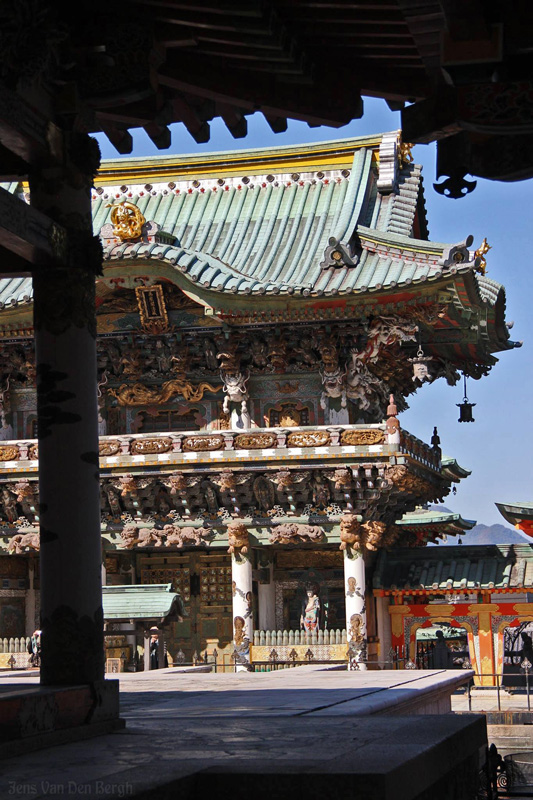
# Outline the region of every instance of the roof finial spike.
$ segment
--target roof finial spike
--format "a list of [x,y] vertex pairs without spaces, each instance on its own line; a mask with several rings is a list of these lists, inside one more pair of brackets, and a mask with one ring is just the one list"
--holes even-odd
[[441,441],[439,436],[437,427],[435,426],[433,430],[433,434],[431,438],[431,444],[434,449],[440,449],[440,445]]
[[387,408],[387,416],[389,417],[393,416],[397,416],[398,412],[397,407],[395,404],[395,401],[394,396],[391,392],[389,399],[389,404]]

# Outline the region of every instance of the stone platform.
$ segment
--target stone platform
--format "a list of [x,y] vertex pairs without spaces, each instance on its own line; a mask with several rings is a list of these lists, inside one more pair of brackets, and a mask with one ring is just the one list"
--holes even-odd
[[484,717],[433,713],[469,673],[448,671],[340,672],[308,666],[271,673],[205,674],[163,670],[152,673],[120,676],[122,714],[127,728],[110,735],[16,756],[1,765],[0,797],[18,796],[47,797],[53,795],[127,797],[191,800],[210,795],[259,800],[302,795],[325,800],[346,796],[360,800],[420,800],[452,797],[456,800],[472,800],[472,782],[477,772],[479,751],[487,744]]
[[107,680],[88,685],[66,687],[40,686],[38,677],[26,677],[20,672],[18,676],[8,673],[0,676],[0,758],[6,758],[13,755],[59,744],[109,733],[125,725],[119,718],[119,681]]

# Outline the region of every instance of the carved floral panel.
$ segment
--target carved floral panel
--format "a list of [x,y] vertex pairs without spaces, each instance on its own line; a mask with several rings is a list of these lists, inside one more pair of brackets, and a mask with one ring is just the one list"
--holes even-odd
[[120,442],[116,441],[101,441],[99,444],[99,456],[112,456],[117,454],[120,450]]
[[293,432],[288,434],[287,441],[287,445],[290,447],[312,447],[328,445],[330,442],[330,434],[326,431],[307,431],[305,432]]
[[5,445],[0,447],[0,461],[3,462],[8,461],[17,460],[19,456],[19,449],[17,445]]
[[205,451],[210,451],[222,449],[224,445],[224,438],[220,435],[213,435],[211,436],[188,436],[184,438],[182,446],[184,451],[194,451],[198,452]]
[[347,430],[342,432],[340,440],[342,445],[375,445],[383,442],[385,438],[385,434],[382,430],[368,429],[363,430]]
[[277,443],[277,438],[275,434],[271,433],[263,433],[261,434],[240,434],[235,437],[234,444],[235,449],[265,449],[275,447]]
[[159,437],[161,438],[147,439],[140,439],[136,440],[131,443],[131,453],[135,455],[138,454],[156,454],[169,452],[172,448],[172,439],[169,437]]

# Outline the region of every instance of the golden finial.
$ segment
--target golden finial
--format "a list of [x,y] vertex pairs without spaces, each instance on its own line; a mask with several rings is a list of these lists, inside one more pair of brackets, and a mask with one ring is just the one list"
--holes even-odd
[[113,225],[113,234],[122,241],[134,240],[138,238],[142,235],[142,228],[146,221],[143,215],[137,206],[125,200],[116,203],[106,205],[112,208],[110,218]]
[[486,237],[485,237],[480,247],[476,250],[474,255],[476,259],[480,259],[476,266],[476,270],[481,273],[479,274],[485,275],[487,264],[485,257],[486,253],[492,248],[488,243]]
[[399,158],[402,166],[406,163],[413,163],[414,158],[411,152],[414,145],[413,143],[401,142],[399,150]]
[[414,158],[411,152],[412,148],[414,147],[414,143],[403,142],[401,136],[401,130],[398,130],[397,148],[397,152],[398,162],[400,167],[407,163],[413,163]]

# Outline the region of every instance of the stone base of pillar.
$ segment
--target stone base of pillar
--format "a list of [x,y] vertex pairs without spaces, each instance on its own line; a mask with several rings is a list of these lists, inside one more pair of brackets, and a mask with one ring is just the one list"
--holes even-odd
[[89,685],[66,687],[62,688],[33,686],[21,692],[6,692],[0,696],[0,716],[2,723],[0,734],[0,759],[64,743],[102,735],[125,727],[125,721],[119,718],[119,682],[115,680],[102,680]]

